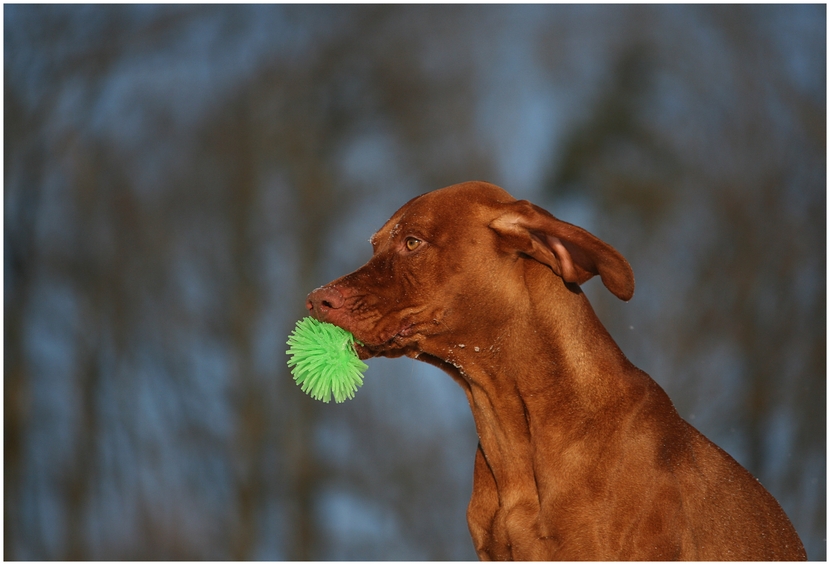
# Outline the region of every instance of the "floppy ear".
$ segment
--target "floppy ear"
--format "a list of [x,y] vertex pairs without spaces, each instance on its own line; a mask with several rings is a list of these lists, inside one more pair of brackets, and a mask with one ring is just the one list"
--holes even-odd
[[634,276],[629,263],[612,247],[583,229],[557,219],[545,210],[525,200],[520,200],[505,205],[505,211],[490,223],[490,228],[500,235],[504,244],[548,266],[567,283],[582,284],[597,273],[609,291],[624,301],[630,300],[634,291]]

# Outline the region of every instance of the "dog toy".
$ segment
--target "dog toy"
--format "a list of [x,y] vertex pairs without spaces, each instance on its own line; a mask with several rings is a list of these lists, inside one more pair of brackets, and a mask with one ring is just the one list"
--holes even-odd
[[310,317],[298,321],[287,342],[289,349],[285,352],[292,357],[287,361],[295,381],[303,391],[315,399],[328,403],[333,395],[335,402],[341,403],[354,397],[355,392],[363,383],[363,372],[369,367],[359,359],[354,347],[355,339],[351,333],[339,327]]

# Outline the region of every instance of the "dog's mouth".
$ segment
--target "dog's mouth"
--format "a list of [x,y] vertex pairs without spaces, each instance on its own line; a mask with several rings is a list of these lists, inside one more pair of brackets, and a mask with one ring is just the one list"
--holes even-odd
[[416,335],[415,327],[416,323],[409,323],[403,325],[389,337],[385,339],[375,339],[361,337],[360,332],[355,332],[355,337],[356,341],[354,345],[356,351],[360,359],[364,360],[373,357],[385,356],[386,357],[398,357],[407,354],[418,343],[412,338]]
[[361,360],[377,357],[397,357],[408,354],[413,355],[420,351],[420,343],[431,325],[426,321],[434,318],[425,316],[424,308],[410,308],[380,316],[367,315],[359,316],[345,308],[338,308],[321,315],[312,311],[312,315],[323,321],[339,327],[351,333],[355,337],[354,349]]

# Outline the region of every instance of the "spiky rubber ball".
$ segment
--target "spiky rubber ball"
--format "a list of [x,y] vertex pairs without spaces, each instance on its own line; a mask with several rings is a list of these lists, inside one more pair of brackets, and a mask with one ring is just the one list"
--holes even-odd
[[363,372],[369,367],[359,359],[354,347],[355,339],[351,333],[337,326],[309,317],[305,317],[297,323],[287,342],[289,349],[285,352],[291,356],[288,363],[295,381],[303,391],[315,399],[328,403],[332,396],[337,404],[353,398],[356,391],[363,383]]

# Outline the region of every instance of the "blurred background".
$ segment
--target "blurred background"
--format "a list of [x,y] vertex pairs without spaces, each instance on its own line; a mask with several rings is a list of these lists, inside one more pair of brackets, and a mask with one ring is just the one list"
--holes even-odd
[[681,415],[747,467],[782,502],[814,560],[826,559],[826,6],[112,6],[4,6],[4,532],[6,560],[257,559],[475,560],[465,520],[477,438],[463,391],[441,371],[408,359],[371,360],[364,387],[344,405],[317,403],[301,392],[287,372],[286,341],[310,290],[360,266],[372,253],[367,239],[398,207],[417,194],[461,181],[487,179],[612,243],[632,263],[638,287],[630,303],[619,302],[595,280],[584,286],[602,320],[631,360],[667,389]]

